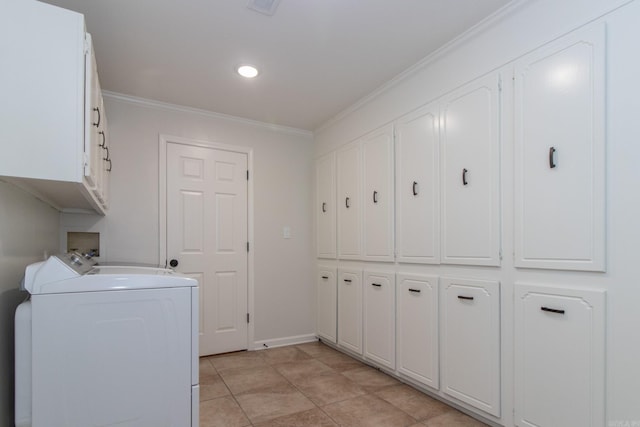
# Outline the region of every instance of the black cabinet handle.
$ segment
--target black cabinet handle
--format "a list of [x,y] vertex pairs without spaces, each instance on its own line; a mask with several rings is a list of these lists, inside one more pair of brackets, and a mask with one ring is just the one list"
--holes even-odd
[[554,161],[554,155],[556,151],[555,146],[554,148],[553,146],[549,148],[549,167],[551,168],[555,168],[556,166],[555,162]]
[[96,111],[98,114],[98,119],[96,123],[93,123],[94,126],[99,127],[101,120],[100,108],[96,107],[92,109],[94,110],[92,111]]
[[104,131],[100,131],[99,134],[100,134],[102,138],[102,142],[103,143],[99,144],[99,147],[105,148],[106,146],[106,137]]
[[350,199],[351,198],[347,197],[345,199],[345,205],[347,209],[350,208]]
[[111,159],[107,159],[105,160],[109,163],[109,167],[105,170],[108,172],[111,172],[112,168],[112,163]]
[[462,181],[464,186],[466,186],[468,183],[466,177],[467,172],[468,174],[468,170],[465,168],[462,173]]
[[541,308],[542,312],[543,311],[560,314],[565,314],[565,310],[559,309],[555,309],[543,306]]
[[418,289],[409,288],[408,291],[414,293],[420,293],[421,291],[422,290]]
[[324,278],[325,280],[329,278],[328,276],[321,276],[323,280]]
[[377,191],[373,191],[373,202],[374,204],[378,202],[378,196],[377,198],[378,193]]
[[102,148],[105,150],[106,150],[106,157],[102,159],[109,162],[110,157],[109,152],[109,148],[105,146],[105,147]]
[[352,279],[344,279],[343,278],[344,282],[351,283],[352,281]]
[[176,259],[172,259],[169,263],[170,266],[174,268],[178,266],[178,260]]
[[468,296],[458,295],[457,298],[463,300],[474,300],[474,297],[470,296]]
[[325,213],[326,211],[326,202],[323,202],[322,205],[322,212]]
[[412,191],[414,196],[417,196],[418,194],[417,188],[418,184],[415,180],[412,185]]
[[377,287],[382,287],[382,285],[377,283],[371,283],[372,286]]

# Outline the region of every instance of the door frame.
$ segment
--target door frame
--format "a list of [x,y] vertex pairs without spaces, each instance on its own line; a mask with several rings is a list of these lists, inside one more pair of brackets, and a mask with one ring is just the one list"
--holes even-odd
[[253,181],[253,149],[246,147],[181,137],[159,134],[159,150],[158,175],[159,191],[158,198],[159,228],[159,250],[158,257],[159,265],[167,267],[167,193],[167,171],[166,167],[167,161],[167,145],[171,143],[219,150],[247,154],[247,166],[249,173],[249,178],[247,184],[247,236],[250,248],[247,260],[247,311],[251,317],[248,324],[247,343],[247,350],[254,349],[254,280],[254,194]]

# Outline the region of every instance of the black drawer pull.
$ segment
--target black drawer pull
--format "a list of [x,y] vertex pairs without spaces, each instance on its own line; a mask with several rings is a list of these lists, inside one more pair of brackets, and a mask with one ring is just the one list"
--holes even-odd
[[350,208],[350,199],[351,198],[347,197],[345,199],[345,205],[347,209]]
[[99,147],[106,148],[106,137],[104,131],[100,131],[99,134],[101,135],[102,139],[102,143],[98,145]]
[[408,291],[414,293],[420,293],[421,291],[422,290],[418,289],[409,288]]
[[382,285],[377,283],[371,283],[372,286],[377,287],[382,287]]
[[326,211],[326,202],[323,202],[322,205],[322,212],[325,213]]
[[415,180],[412,185],[412,191],[414,196],[417,196],[418,194],[417,188],[418,184]]
[[565,310],[559,309],[555,309],[543,306],[541,308],[542,312],[543,311],[560,314],[565,314]]
[[457,298],[463,300],[474,300],[474,297],[470,296],[468,296],[458,295]]
[[324,278],[325,280],[329,278],[328,276],[321,276],[323,280]]
[[556,164],[554,160],[554,155],[556,151],[555,146],[554,148],[553,146],[549,148],[549,155],[548,153],[549,159],[549,167],[551,168],[555,168],[556,166]]
[[375,191],[373,193],[373,202],[374,204],[378,203],[378,193],[379,192]]
[[344,282],[351,283],[352,281],[352,279],[344,279]]
[[466,186],[468,184],[466,176],[468,172],[467,168],[463,169],[462,178],[463,185]]
[[92,124],[96,127],[99,127],[101,120],[101,115],[100,110],[98,107],[94,107],[93,110],[97,112],[97,122],[96,122]]

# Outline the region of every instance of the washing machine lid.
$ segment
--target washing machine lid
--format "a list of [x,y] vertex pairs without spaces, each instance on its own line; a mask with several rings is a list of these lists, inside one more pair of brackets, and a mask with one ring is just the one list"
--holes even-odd
[[47,261],[28,266],[25,275],[25,289],[33,295],[84,292],[92,292],[126,290],[184,287],[198,286],[198,281],[168,269],[149,267],[120,266],[98,266],[94,263],[87,270],[85,262],[79,269],[69,265],[67,257],[58,255],[50,257]]

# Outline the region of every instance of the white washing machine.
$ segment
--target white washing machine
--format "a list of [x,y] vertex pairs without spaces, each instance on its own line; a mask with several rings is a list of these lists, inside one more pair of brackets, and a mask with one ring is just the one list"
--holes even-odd
[[25,273],[24,286],[32,296],[16,310],[16,427],[87,427],[91,426],[146,427],[173,427],[198,426],[199,387],[198,382],[198,294],[197,281],[166,269],[122,266],[100,266],[76,253],[49,257],[47,261],[29,265]]

